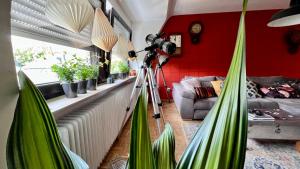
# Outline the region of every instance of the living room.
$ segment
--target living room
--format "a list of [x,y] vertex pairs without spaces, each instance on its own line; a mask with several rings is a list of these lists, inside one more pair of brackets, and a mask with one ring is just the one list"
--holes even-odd
[[54,168],[79,169],[199,169],[300,169],[300,71],[298,70],[300,61],[300,0],[275,1],[271,0],[208,1],[198,0],[71,0],[11,0],[0,4],[0,48],[1,52],[0,75],[3,80],[0,83],[0,134],[0,169],[50,169]]

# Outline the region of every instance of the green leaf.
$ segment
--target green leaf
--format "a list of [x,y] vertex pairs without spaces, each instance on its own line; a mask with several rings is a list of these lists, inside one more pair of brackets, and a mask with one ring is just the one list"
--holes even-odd
[[155,169],[155,165],[151,142],[149,127],[147,117],[147,107],[148,99],[145,86],[144,86],[142,90],[142,94],[140,95],[138,99],[137,104],[133,112],[131,126],[131,135],[130,150],[130,154],[127,165],[128,169]]
[[14,116],[14,119],[10,131],[7,143],[7,159],[8,169],[74,169],[73,162],[77,163],[77,160],[71,160],[59,137],[55,121],[49,108],[43,96],[35,86],[23,72],[19,72],[20,90],[19,97]]
[[165,127],[165,128],[161,136],[154,142],[153,147],[154,158],[155,158],[156,169],[173,169],[176,167],[175,152],[175,138],[173,130],[170,124],[166,124]]
[[246,96],[246,76],[245,53],[245,19],[247,0],[244,0],[243,7],[243,11],[241,16],[236,44],[232,62],[222,92],[215,105],[209,113],[196,133],[194,137],[181,158],[177,167],[177,169],[242,169],[244,165],[246,148],[247,134],[248,120]]

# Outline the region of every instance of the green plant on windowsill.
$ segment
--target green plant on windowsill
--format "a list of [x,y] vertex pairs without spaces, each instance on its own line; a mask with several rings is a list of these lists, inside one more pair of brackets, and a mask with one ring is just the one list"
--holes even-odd
[[65,62],[61,64],[56,64],[51,67],[52,71],[56,73],[57,74],[62,86],[65,93],[66,97],[71,98],[77,97],[77,90],[78,84],[74,82],[75,80],[75,75],[77,66],[77,62],[73,59]]
[[120,61],[118,65],[120,72],[121,73],[127,73],[131,70],[130,69],[127,63],[123,61]]

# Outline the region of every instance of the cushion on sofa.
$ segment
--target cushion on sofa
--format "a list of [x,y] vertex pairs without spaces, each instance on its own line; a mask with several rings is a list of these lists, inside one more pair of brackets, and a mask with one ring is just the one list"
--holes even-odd
[[266,98],[266,100],[267,100],[278,103],[279,107],[279,108],[292,114],[296,116],[300,117],[300,99],[282,99],[270,98]]
[[264,76],[260,77],[247,77],[247,79],[252,81],[256,83],[261,86],[271,86],[276,83],[279,82],[283,81],[286,79],[282,76]]
[[211,81],[211,83],[214,89],[216,94],[218,95],[216,96],[220,96],[222,88],[223,88],[223,83],[225,83],[221,80],[216,80],[218,81]]
[[186,79],[181,81],[180,84],[187,90],[189,90],[195,93],[194,88],[194,87],[198,87],[200,86],[200,82],[195,78],[189,78],[191,79]]
[[195,100],[194,107],[195,110],[210,110],[213,106],[217,100],[217,97],[210,97],[212,98],[200,99]]
[[197,98],[198,99],[202,99],[206,98],[215,97],[217,96],[213,87],[205,87],[199,86],[201,87],[196,87],[194,88]]
[[173,91],[176,91],[177,94],[181,96],[188,99],[195,99],[196,97],[196,95],[194,91],[185,89],[181,84],[177,83],[173,83]]

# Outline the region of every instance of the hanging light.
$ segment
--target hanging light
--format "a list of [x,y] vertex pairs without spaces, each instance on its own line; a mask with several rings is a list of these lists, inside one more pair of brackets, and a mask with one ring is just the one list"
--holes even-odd
[[269,27],[279,27],[295,25],[300,24],[300,0],[291,0],[290,3],[290,8],[283,10],[282,10],[277,13],[273,15],[269,23],[268,24]]
[[76,33],[80,32],[88,25],[93,21],[94,13],[93,7],[91,5],[88,0],[48,0],[46,6],[45,14],[49,21],[56,25],[60,26],[66,29]]
[[123,34],[119,34],[118,41],[115,46],[114,48],[117,56],[119,56],[119,58],[126,59],[129,57],[128,53],[129,49],[128,40],[126,40],[125,36]]
[[92,32],[92,36],[91,40],[94,45],[102,49],[107,52],[111,51],[111,50],[118,40],[118,36],[115,34],[111,25],[101,9],[102,8],[97,8],[95,12],[95,14]]

